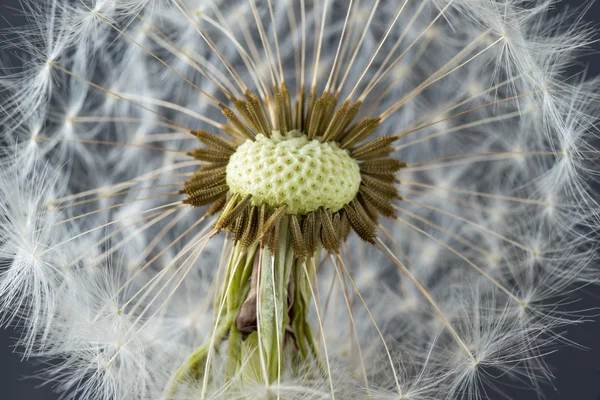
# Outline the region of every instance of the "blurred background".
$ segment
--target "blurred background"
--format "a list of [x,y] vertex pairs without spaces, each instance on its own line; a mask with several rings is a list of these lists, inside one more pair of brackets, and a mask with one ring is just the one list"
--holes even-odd
[[[546,386],[540,396],[550,400],[600,400],[600,322],[590,322],[572,327],[565,333],[567,339],[575,343],[592,347],[588,349],[572,348],[563,348],[548,356],[546,360],[556,378],[551,386]],[[57,400],[59,396],[53,392],[51,386],[40,386],[40,381],[35,378],[36,372],[44,366],[31,361],[23,362],[22,357],[13,347],[14,339],[20,332],[9,329],[0,330],[0,400]],[[19,0],[0,0],[0,30],[4,31],[12,27],[17,28],[25,24],[26,20],[19,5]],[[586,10],[584,20],[592,24],[595,28],[600,29],[600,3],[581,0],[564,0],[555,4],[558,11],[579,9]],[[572,295],[572,299],[580,299],[572,305],[578,310],[587,309],[600,306],[600,287],[591,286]],[[580,59],[581,65],[575,67],[573,71],[580,71],[582,66],[587,67],[589,76],[597,76],[600,72],[600,43],[596,43],[588,53]],[[512,394],[510,388],[503,388],[511,399],[520,400],[534,399],[538,396],[531,392],[518,395]],[[13,63],[12,55],[2,51],[1,64]],[[498,394],[491,400],[502,399]],[[0,32],[0,43],[4,40]],[[600,39],[600,32],[596,39]]]

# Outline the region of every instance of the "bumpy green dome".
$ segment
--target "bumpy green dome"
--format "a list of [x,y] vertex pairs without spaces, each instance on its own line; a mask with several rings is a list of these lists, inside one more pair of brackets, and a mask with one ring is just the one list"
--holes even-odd
[[274,131],[271,138],[258,134],[255,141],[249,140],[242,144],[231,157],[226,172],[226,181],[232,192],[244,195],[250,194],[254,205],[265,203],[273,207],[287,204],[287,214],[304,215],[321,207],[328,208],[333,212],[337,211],[354,198],[359,190],[361,179],[358,163],[345,150],[330,142],[322,143],[318,140],[310,140],[299,131],[291,131],[284,135]]

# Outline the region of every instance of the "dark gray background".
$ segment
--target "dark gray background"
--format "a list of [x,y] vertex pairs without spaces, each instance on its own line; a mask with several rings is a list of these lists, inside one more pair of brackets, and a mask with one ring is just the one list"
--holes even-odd
[[[587,350],[579,350],[571,348],[564,348],[548,357],[547,361],[556,377],[554,387],[546,386],[543,395],[549,400],[600,400],[600,338],[600,322],[594,322],[572,327],[568,331],[568,338],[572,341],[595,348]],[[21,361],[21,356],[13,351],[14,337],[19,333],[10,329],[0,330],[0,400],[56,400],[59,396],[53,393],[51,387],[39,387],[40,381],[32,377],[43,366]],[[21,25],[25,22],[20,11],[19,0],[0,0],[0,29]],[[578,293],[582,300],[575,304],[576,309],[586,309],[600,305],[600,289],[595,286]],[[583,58],[584,63],[589,64],[589,76],[597,76],[600,72],[600,43],[594,46],[594,52]],[[590,6],[585,19],[600,29],[600,1]],[[558,9],[581,7],[590,2],[581,0],[566,0],[557,5]],[[527,392],[512,398],[519,400],[536,399],[535,393]]]

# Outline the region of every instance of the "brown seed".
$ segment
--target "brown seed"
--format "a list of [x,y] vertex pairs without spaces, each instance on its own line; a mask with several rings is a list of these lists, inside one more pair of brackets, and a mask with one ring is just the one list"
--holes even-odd
[[379,215],[379,211],[368,201],[367,201],[360,191],[357,197],[357,198],[364,211],[372,221],[376,224],[377,224],[378,219]]
[[308,126],[309,126],[309,130],[307,135],[309,139],[313,139],[317,136],[319,132],[320,126],[322,122],[324,114],[326,111],[326,100],[323,98],[319,98],[316,102],[313,108]]
[[218,231],[222,230],[232,224],[239,215],[245,211],[247,205],[250,200],[251,196],[249,195],[245,196],[242,200],[238,202],[240,195],[236,193],[231,199],[215,223],[214,229]]
[[258,221],[257,228],[258,232],[257,236],[257,240],[258,240],[262,239],[258,236],[263,232],[263,228],[267,221],[270,216],[270,214],[267,208],[266,204],[262,203],[260,207],[258,215]]
[[188,154],[197,160],[212,163],[224,163],[228,162],[230,157],[232,153],[219,150],[203,148],[197,148],[188,153]]
[[317,231],[316,216],[314,212],[311,212],[305,217],[302,228],[304,241],[308,254],[314,254],[317,248]]
[[268,235],[268,239],[266,243],[266,245],[273,254],[277,251],[279,245],[280,235],[280,222],[274,224],[270,231]]
[[336,234],[336,230],[333,224],[332,216],[330,210],[323,210],[322,207],[320,212],[321,222],[321,241],[324,248],[330,252],[335,253],[339,250],[339,240]]
[[349,102],[347,99],[340,107],[335,114],[329,123],[325,132],[322,136],[322,141],[324,142],[330,140],[336,136],[338,132],[341,127],[342,121],[345,120],[349,110]]
[[346,149],[351,147],[370,136],[376,129],[380,123],[380,117],[374,118],[366,118],[362,120],[357,123],[352,127],[350,127],[349,131],[345,134],[343,136],[340,147]]
[[359,165],[361,172],[364,172],[377,175],[385,175],[394,174],[407,164],[394,159],[388,158],[383,159],[372,160],[362,161]]
[[188,193],[204,190],[218,186],[225,185],[226,183],[226,178],[225,174],[221,174],[217,175],[209,175],[204,177],[200,179],[192,179],[188,181],[184,184],[184,188],[183,192]]
[[398,191],[395,185],[379,178],[379,176],[373,176],[366,174],[361,174],[361,184],[366,186],[376,191],[382,195],[388,198],[393,198],[398,197]]
[[306,97],[305,90],[304,86],[302,86],[298,95],[297,96],[294,109],[294,128],[303,132],[305,131],[305,126],[304,120]]
[[298,216],[294,215],[290,215],[290,235],[292,247],[295,254],[297,258],[302,258],[306,257],[306,248],[299,221]]
[[212,203],[210,207],[207,210],[205,214],[207,216],[211,216],[222,210],[223,208],[227,202],[227,197],[224,195]]
[[293,127],[291,103],[290,98],[290,94],[288,89],[285,83],[282,83],[281,88],[281,92],[283,96],[283,101],[285,105],[285,114],[286,126],[290,129],[294,128]]
[[[306,112],[306,116],[304,120],[304,129],[302,130],[308,137],[308,133],[310,130],[310,125],[314,108],[316,101],[316,88],[313,86],[311,89],[308,100],[308,103]],[[310,135],[309,138],[310,140]]]
[[364,177],[370,177],[386,183],[389,184],[399,183],[394,174],[373,174],[368,172],[362,171],[361,172],[361,179],[365,180],[364,179]]
[[275,94],[275,110],[277,125],[274,130],[278,130],[282,134],[286,134],[288,130],[287,120],[286,113],[287,113],[286,109],[287,105],[285,103],[285,97],[280,91]]
[[237,116],[231,109],[220,103],[219,102],[219,106],[222,110],[223,115],[228,119],[235,128],[247,138],[253,141],[255,136],[250,130]]
[[233,139],[233,142],[237,145],[239,145],[245,142],[245,141],[249,139],[234,126],[231,124],[226,124],[222,126],[223,133],[224,132],[225,133]]
[[259,126],[255,116],[251,111],[248,105],[247,101],[236,99],[233,103],[235,108],[241,116],[243,120],[252,130],[257,131],[261,130]]
[[345,136],[345,132],[348,130],[348,127],[352,122],[358,113],[359,110],[362,103],[358,102],[351,106],[345,116],[345,119],[340,122],[337,131],[331,140],[338,142]]
[[350,224],[359,237],[363,240],[370,243],[374,243],[375,233],[375,225],[371,218],[366,213],[358,201],[354,200],[351,203],[344,206]]
[[270,137],[272,129],[269,123],[259,98],[257,95],[247,90],[244,95],[248,101],[246,105],[249,111],[254,117],[259,127],[257,131],[264,134],[265,136]]
[[[277,230],[281,219],[285,213],[286,208],[287,210],[287,205],[283,205],[275,210],[262,226],[259,232],[258,238],[261,242],[263,248],[265,244],[269,244],[268,242],[270,239],[272,245],[274,239],[268,236],[272,230]],[[278,240],[278,234],[276,239]]]
[[210,188],[202,190],[198,190],[187,192],[187,197],[183,202],[197,207],[203,206],[209,204],[223,196],[225,196],[229,189],[228,185],[225,184]]
[[243,211],[245,212],[240,213],[233,224],[232,234],[234,242],[235,241],[240,241],[241,238],[245,229],[246,218],[247,210]]
[[233,154],[238,146],[224,138],[204,130],[199,131],[193,131],[192,134],[199,140],[206,145],[216,150],[220,150],[224,152],[229,152]]
[[378,138],[364,144],[351,151],[351,156],[357,159],[367,159],[386,156],[393,150],[391,145],[395,140],[395,138],[390,136],[383,136]]
[[351,226],[346,212],[341,210],[337,213],[340,213],[341,215],[339,232],[339,236],[342,241],[346,241],[349,235],[352,230],[352,226]]
[[372,205],[378,212],[387,217],[394,215],[394,210],[390,200],[384,197],[380,196],[373,190],[363,185],[360,190],[360,194],[363,196],[364,200]]
[[[208,164],[198,169],[196,172],[194,172],[187,182],[201,181],[205,179],[211,179],[217,176],[225,176],[226,172],[226,166],[222,166],[214,167],[215,164]],[[209,166],[212,168],[204,168]]]
[[255,242],[258,226],[258,210],[256,206],[251,206],[248,212],[248,217],[246,225],[241,239],[242,249],[247,249]]

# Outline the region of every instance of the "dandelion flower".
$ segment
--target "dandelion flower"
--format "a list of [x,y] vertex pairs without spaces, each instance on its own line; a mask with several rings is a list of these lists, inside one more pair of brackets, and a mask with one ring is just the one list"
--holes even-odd
[[2,76],[2,172],[0,176],[0,323],[19,325],[24,355],[48,362],[38,375],[66,398],[107,399],[422,399],[478,399],[508,394],[505,383],[533,392],[553,378],[544,358],[563,339],[560,330],[586,316],[568,309],[572,290],[598,280],[595,235],[600,227],[598,197],[590,183],[597,173],[600,151],[595,147],[598,80],[566,75],[577,54],[593,41],[593,32],[575,15],[549,16],[552,1],[438,0],[278,0],[84,0],[29,0],[22,3],[30,24],[13,32],[4,47],[20,53],[23,64]]

